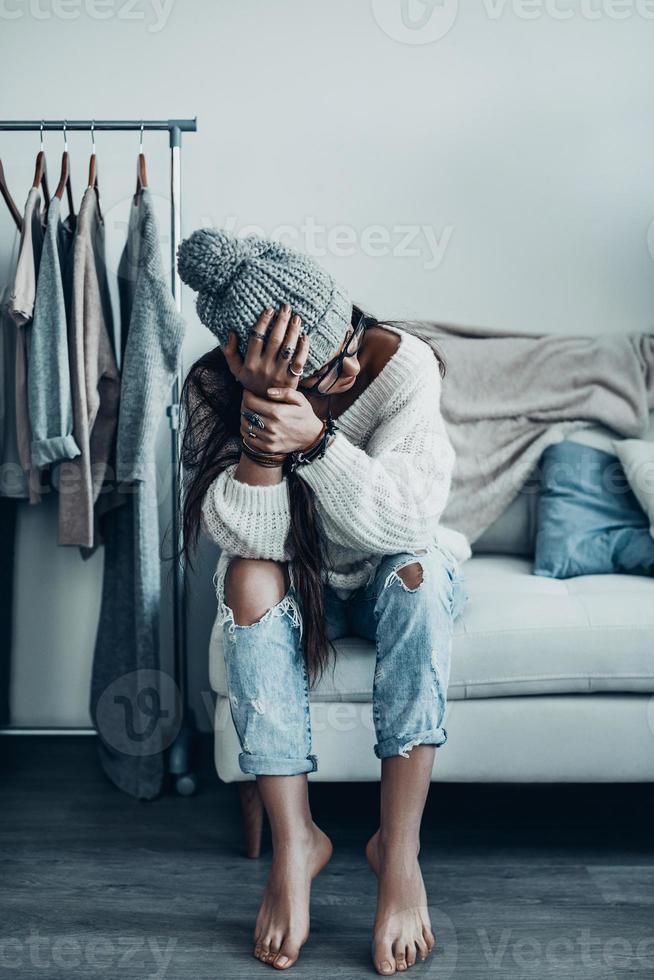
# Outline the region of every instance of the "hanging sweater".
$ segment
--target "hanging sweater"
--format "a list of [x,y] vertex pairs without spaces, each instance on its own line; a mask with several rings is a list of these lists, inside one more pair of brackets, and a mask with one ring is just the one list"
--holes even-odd
[[59,514],[59,544],[91,549],[96,546],[94,509],[108,472],[116,434],[120,388],[120,379],[113,348],[113,320],[108,284],[103,220],[100,214],[96,190],[90,186],[85,192],[80,207],[73,246],[71,310],[68,343],[73,410],[73,438],[80,455],[58,464]]
[[40,503],[41,498],[38,467],[31,463],[31,445],[32,437],[29,418],[27,380],[28,376],[28,358],[25,331],[33,316],[36,296],[37,281],[45,228],[41,205],[41,190],[33,187],[29,191],[24,211],[20,245],[10,301],[10,311],[17,325],[16,342],[16,361],[15,368],[16,430],[18,454],[25,476],[26,494],[32,504]]
[[68,330],[70,270],[69,263],[74,237],[75,219],[70,215],[63,221],[61,215],[61,202],[55,195],[50,202],[38,276],[33,318],[26,330],[29,370],[27,382],[29,418],[32,435],[31,458],[33,465],[40,467],[79,456],[80,452],[73,436],[73,408],[68,350]]
[[159,638],[161,571],[156,459],[156,437],[179,365],[185,324],[175,305],[161,251],[162,239],[150,190],[144,189],[131,203],[127,240],[118,268],[122,331],[122,378],[116,456],[118,491],[125,505],[103,515],[104,571],[101,609],[92,672],[91,714],[99,736],[99,752],[104,771],[118,787],[136,797],[150,799],[160,792],[164,776],[164,727],[159,723],[135,753],[133,741],[125,752],[125,710],[119,699],[107,699],[106,691],[118,688],[132,705],[159,697],[164,711],[174,710],[162,671]]
[[[445,545],[460,562],[471,556],[467,539],[459,532],[439,524],[449,493],[455,456],[440,410],[441,379],[434,353],[426,342],[394,325],[384,326],[401,337],[398,349],[356,400],[336,420],[339,429],[323,457],[298,468],[296,472],[312,488],[323,529],[328,562],[322,576],[342,597],[369,581],[384,555],[428,548],[437,542]],[[203,499],[202,514],[203,529],[222,549],[214,579],[219,596],[230,555],[287,561],[293,557],[288,539],[290,514],[287,478],[272,486],[254,486],[235,480],[233,463],[214,480]]]

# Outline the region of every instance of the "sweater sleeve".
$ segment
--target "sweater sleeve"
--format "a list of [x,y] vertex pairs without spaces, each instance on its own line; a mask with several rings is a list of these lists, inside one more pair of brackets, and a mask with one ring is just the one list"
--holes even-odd
[[32,432],[31,457],[33,465],[38,467],[78,457],[80,452],[73,435],[73,413],[68,355],[67,322],[62,279],[61,260],[57,238],[59,221],[58,211],[51,205],[40,265],[33,320],[28,329],[28,393],[29,415]]
[[206,533],[227,553],[241,557],[274,559],[280,561],[290,560],[291,556],[285,545],[290,526],[290,513],[287,478],[278,484],[261,486],[252,485],[236,480],[233,474],[238,464],[231,464],[217,476],[206,492],[202,505],[202,524]]
[[319,503],[325,532],[328,537],[354,549],[380,555],[424,548],[431,544],[449,493],[455,456],[440,410],[441,379],[435,359],[432,364],[426,364],[423,371],[391,399],[371,437],[366,451],[354,445],[341,431],[337,431],[324,456],[296,470],[313,490]]

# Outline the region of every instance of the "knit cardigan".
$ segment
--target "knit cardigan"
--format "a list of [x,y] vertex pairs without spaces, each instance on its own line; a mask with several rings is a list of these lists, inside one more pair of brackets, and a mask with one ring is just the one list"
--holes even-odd
[[[425,341],[394,325],[383,325],[400,336],[400,345],[381,371],[336,421],[339,428],[323,457],[298,467],[296,473],[312,488],[323,530],[327,561],[322,577],[342,597],[369,581],[383,556],[442,544],[461,562],[470,557],[470,546],[463,534],[439,523],[448,498],[456,456],[440,411],[441,379],[435,354]],[[202,502],[202,524],[206,533],[222,548],[214,580],[219,599],[222,594],[223,577],[231,556],[289,561],[293,556],[288,538],[290,513],[287,476],[275,485],[252,486],[234,478],[235,464],[231,464],[212,482]]]

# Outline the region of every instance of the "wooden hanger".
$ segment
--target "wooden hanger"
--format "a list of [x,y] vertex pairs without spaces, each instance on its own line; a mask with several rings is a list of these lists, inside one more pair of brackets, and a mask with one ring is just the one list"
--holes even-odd
[[92,154],[90,159],[89,168],[88,187],[94,189],[96,196],[98,211],[100,217],[102,220],[102,215],[100,205],[100,201],[97,170],[97,161],[94,128],[94,122],[91,126],[92,146]]
[[40,149],[36,157],[35,172],[32,187],[35,188],[41,187],[43,192],[46,209],[50,201],[50,196],[48,186],[46,161],[44,152],[43,135],[43,122],[40,129],[41,138]]
[[7,187],[2,161],[0,159],[0,193],[5,201],[12,217],[19,231],[22,231],[22,226],[23,224],[22,217]]
[[70,215],[74,217],[74,210],[70,172],[70,166],[65,121],[63,128],[64,142],[64,151],[62,155],[60,179],[54,196],[61,201],[65,188],[67,195],[68,206]]
[[137,202],[143,189],[148,187],[147,169],[145,156],[143,152],[143,132],[144,128],[142,122],[141,127],[139,152],[137,162],[137,178],[135,196]]

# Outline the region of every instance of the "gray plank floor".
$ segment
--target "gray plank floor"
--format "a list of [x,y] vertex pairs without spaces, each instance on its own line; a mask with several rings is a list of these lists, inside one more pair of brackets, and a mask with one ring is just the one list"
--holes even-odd
[[[259,862],[243,857],[236,787],[221,785],[212,771],[208,744],[201,747],[202,790],[195,798],[164,797],[152,803],[139,803],[117,792],[97,770],[92,739],[4,738],[0,786],[0,977],[32,977],[193,980],[273,976],[272,970],[250,957],[251,932],[269,860],[269,848]],[[410,971],[412,977],[432,980],[506,978],[622,980],[654,977],[654,852],[651,829],[654,788],[633,786],[551,787],[465,787],[433,785],[424,822],[422,859],[439,953]],[[314,887],[311,938],[292,974],[295,978],[353,978],[374,976],[368,955],[376,885],[363,857],[363,845],[375,826],[377,786],[313,785],[312,798],[317,820],[334,839],[336,856]]]

